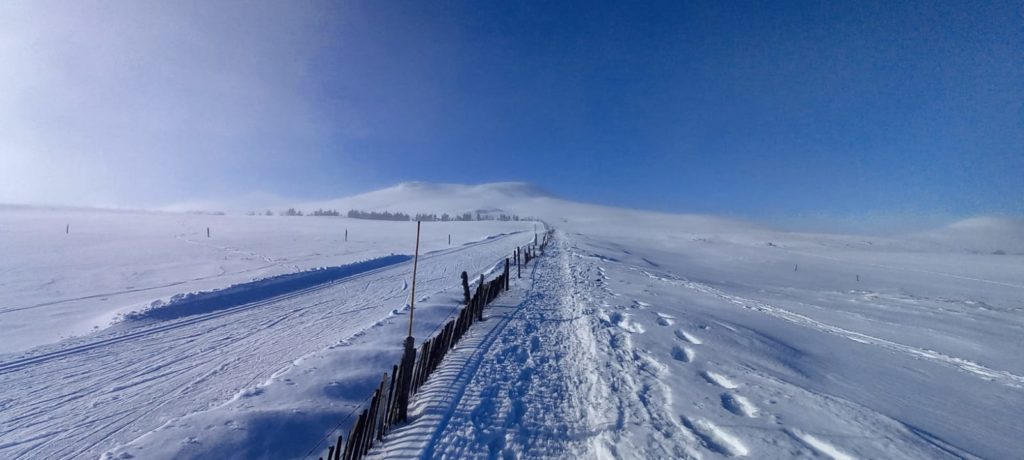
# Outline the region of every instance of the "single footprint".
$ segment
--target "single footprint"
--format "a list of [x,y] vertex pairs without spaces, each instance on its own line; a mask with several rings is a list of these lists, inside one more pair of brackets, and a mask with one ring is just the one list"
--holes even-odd
[[728,432],[709,421],[701,419],[690,419],[686,417],[682,417],[682,421],[683,425],[699,438],[704,446],[710,450],[726,456],[745,456],[749,454],[749,449],[734,435]]
[[657,317],[656,321],[658,325],[663,326],[670,326],[674,324],[674,320],[672,316],[666,314],[660,313],[656,313]]
[[741,395],[729,392],[726,392],[721,394],[721,402],[723,407],[727,410],[736,415],[747,417],[757,417],[758,413],[757,407],[751,403],[748,399]]
[[702,344],[702,341],[696,337],[686,332],[682,329],[677,329],[675,332],[676,337],[684,341],[697,345]]
[[726,389],[734,389],[740,386],[724,375],[711,371],[705,370],[700,374],[710,383]]
[[617,311],[610,311],[600,310],[597,315],[599,319],[609,325],[617,327],[631,333],[644,333],[645,329],[642,324],[635,322],[631,319],[631,315]]
[[821,439],[798,430],[787,430],[792,436],[811,449],[835,460],[854,460],[855,457],[851,456],[840,450],[835,446]]
[[673,359],[683,362],[688,363],[692,361],[694,357],[694,352],[686,347],[682,347],[678,345],[673,345],[671,352]]

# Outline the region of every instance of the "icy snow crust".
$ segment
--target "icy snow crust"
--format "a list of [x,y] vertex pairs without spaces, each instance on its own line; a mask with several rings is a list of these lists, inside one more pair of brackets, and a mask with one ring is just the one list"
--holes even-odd
[[[566,202],[521,185],[475,186],[410,184],[347,200],[360,209],[379,210],[405,193],[425,207],[391,208],[412,213],[488,209],[542,217],[558,229],[556,240],[458,345],[414,402],[412,420],[370,453],[373,458],[1016,458],[1024,448],[1024,341],[1024,247],[1018,222],[992,218],[974,219],[930,232],[884,237],[781,233],[732,219],[641,212]],[[315,458],[354,422],[351,417],[401,353],[411,266],[398,261],[282,295],[180,317],[123,322],[99,332],[0,358],[0,457],[217,458]],[[461,296],[456,267],[477,273],[495,270],[512,247],[533,239],[533,223],[455,224],[451,228],[473,229],[447,249],[447,226],[426,235],[432,252],[421,260],[415,331],[418,340],[429,336],[454,312]],[[305,228],[265,227],[245,251],[289,257],[337,246],[337,227],[321,228],[318,218],[275,218],[266,222],[302,222]],[[366,250],[351,255],[339,249],[330,263],[314,262],[280,274],[321,266],[341,266],[394,253],[404,255],[409,224],[372,222]],[[159,215],[153,229],[186,221],[193,240],[205,241],[205,216]],[[105,308],[95,299],[81,303],[93,316]],[[291,231],[323,237],[287,239]],[[66,219],[58,212],[44,228]],[[8,214],[0,232],[13,231]],[[18,253],[32,265],[33,250]],[[218,281],[220,287],[252,280]],[[200,286],[176,292],[211,290]]]

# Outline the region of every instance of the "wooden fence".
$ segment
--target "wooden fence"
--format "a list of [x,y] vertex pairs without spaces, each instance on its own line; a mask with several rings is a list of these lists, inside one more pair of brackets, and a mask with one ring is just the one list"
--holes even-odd
[[552,231],[548,231],[543,236],[542,242],[535,241],[529,245],[515,248],[512,259],[506,257],[503,272],[488,283],[482,273],[475,291],[471,296],[467,272],[462,272],[464,304],[456,318],[445,324],[438,334],[422,343],[418,349],[410,352],[412,336],[407,338],[407,352],[400,363],[393,366],[390,373],[385,372],[378,386],[373,392],[367,407],[361,411],[349,433],[346,443],[344,436],[338,436],[335,444],[328,447],[327,455],[319,460],[358,460],[396,426],[407,421],[409,401],[426,382],[430,375],[441,363],[446,355],[459,341],[474,323],[483,318],[483,311],[500,293],[509,289],[510,264],[514,262],[520,279],[522,267],[537,257],[538,251],[542,251],[550,239]]

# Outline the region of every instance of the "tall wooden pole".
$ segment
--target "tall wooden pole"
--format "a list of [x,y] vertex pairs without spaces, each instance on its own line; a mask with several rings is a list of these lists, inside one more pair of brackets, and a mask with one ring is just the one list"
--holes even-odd
[[408,333],[404,343],[404,352],[401,364],[401,380],[399,384],[397,399],[398,405],[398,421],[403,422],[407,421],[411,386],[411,380],[416,357],[416,353],[414,345],[414,339],[412,335],[413,330],[416,278],[418,263],[418,257],[421,222],[417,220],[417,230],[416,247],[414,255],[414,262]]
[[417,228],[413,270],[412,281],[410,305],[410,311],[407,337],[412,337],[414,309],[416,290],[416,281],[418,261],[418,254],[420,239],[421,222],[417,220]]

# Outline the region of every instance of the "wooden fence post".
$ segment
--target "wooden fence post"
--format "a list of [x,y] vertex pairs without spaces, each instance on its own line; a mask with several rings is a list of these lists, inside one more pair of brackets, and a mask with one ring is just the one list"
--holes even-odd
[[486,296],[484,279],[484,275],[482,273],[479,279],[478,292],[480,295],[478,301],[479,303],[477,313],[477,320],[483,320],[482,311],[483,313],[483,307],[487,305]]
[[416,351],[414,347],[414,337],[408,336],[405,341],[405,347],[401,367],[402,378],[399,383],[398,398],[398,421],[403,422],[407,421],[408,415],[409,395],[412,372],[416,357]]
[[466,271],[463,271],[461,275],[462,282],[464,293],[464,304],[468,305],[470,302],[470,293],[468,279],[468,275]]
[[505,267],[503,276],[504,282],[504,288],[507,292],[509,289],[509,274],[510,262],[509,258],[505,258]]

